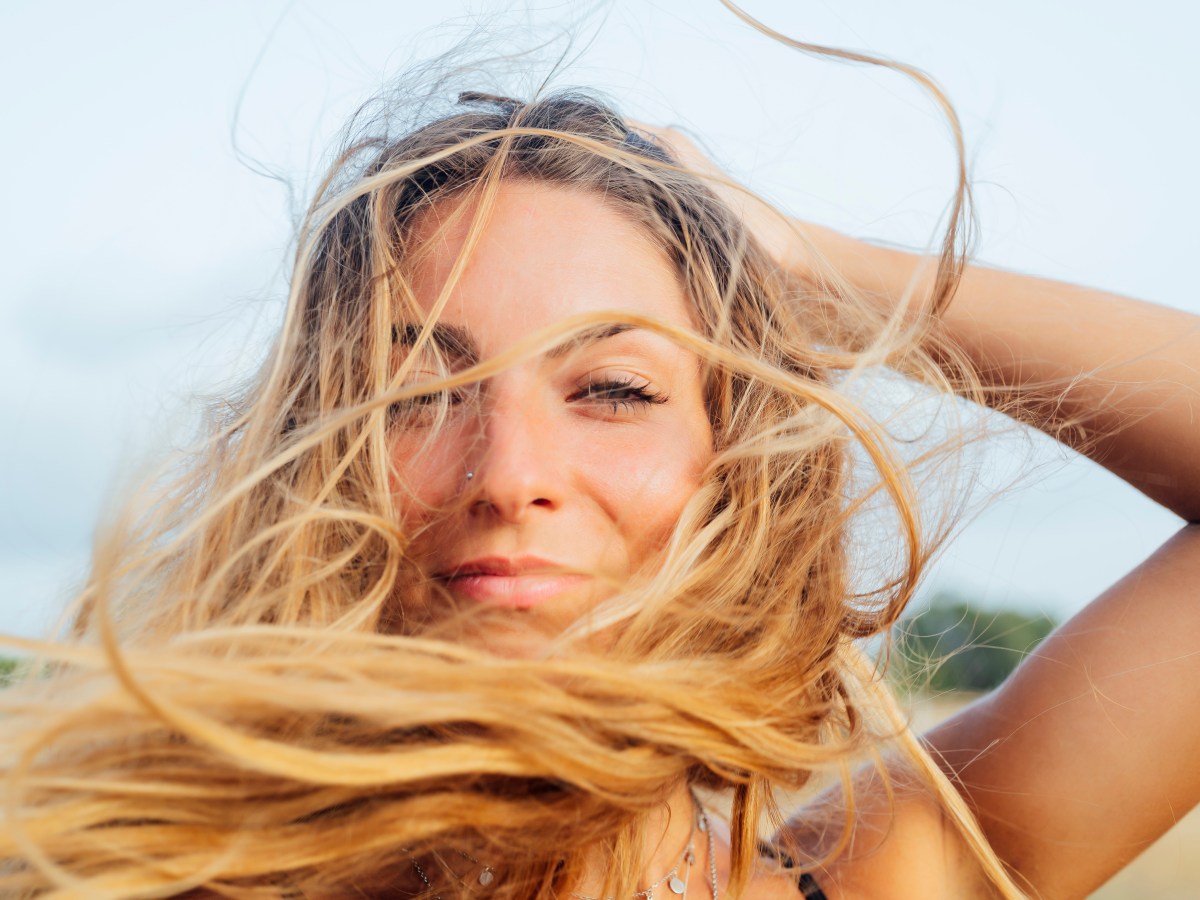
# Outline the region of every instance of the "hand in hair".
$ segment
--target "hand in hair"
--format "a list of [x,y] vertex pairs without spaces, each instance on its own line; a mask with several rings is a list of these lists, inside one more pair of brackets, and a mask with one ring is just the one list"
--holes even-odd
[[829,229],[788,217],[731,177],[689,136],[677,128],[653,126],[631,119],[628,123],[640,132],[648,134],[658,143],[684,168],[700,176],[727,206],[740,216],[750,232],[782,267],[802,277],[808,271],[815,242],[835,239],[838,234]]
[[[700,176],[722,201],[740,217],[747,229],[780,267],[806,283],[826,283],[831,273],[843,274],[864,269],[869,272],[874,263],[873,258],[881,249],[821,225],[789,216],[731,177],[689,136],[677,128],[653,126],[636,120],[629,120],[630,126],[648,135],[665,148],[682,167]],[[860,286],[864,298],[886,299],[882,286],[864,281]],[[936,274],[936,261],[929,259],[928,270],[931,277]]]

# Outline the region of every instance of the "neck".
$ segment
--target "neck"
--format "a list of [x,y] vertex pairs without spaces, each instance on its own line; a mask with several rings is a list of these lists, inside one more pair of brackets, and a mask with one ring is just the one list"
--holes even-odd
[[[699,900],[710,896],[707,836],[696,827],[699,809],[688,786],[681,782],[669,795],[666,802],[648,816],[640,854],[642,860],[637,887],[639,891],[648,890],[677,866],[679,878],[688,882],[688,898]],[[590,873],[578,893],[594,899],[600,897],[608,867],[605,861],[596,858]],[[675,900],[676,896],[665,880],[653,889],[655,900]],[[690,843],[693,848],[695,862],[690,866],[682,859]]]
[[[671,794],[667,802],[648,819],[641,856],[643,863],[638,889],[645,889],[662,877],[679,863],[689,843],[693,843],[697,861],[706,854],[706,846],[702,846],[705,837],[696,827],[698,807],[687,784],[680,784]],[[687,865],[685,861],[679,868],[680,877],[686,877]],[[663,896],[672,896],[668,890],[663,892]],[[694,875],[697,868],[693,865],[692,870]]]

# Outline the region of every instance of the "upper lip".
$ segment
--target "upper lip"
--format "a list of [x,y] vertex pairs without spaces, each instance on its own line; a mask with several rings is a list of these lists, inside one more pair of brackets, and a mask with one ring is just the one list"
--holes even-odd
[[463,576],[516,576],[534,574],[548,574],[563,573],[566,568],[560,564],[534,556],[507,557],[499,556],[489,556],[476,558],[452,565],[437,573],[438,578],[451,578]]

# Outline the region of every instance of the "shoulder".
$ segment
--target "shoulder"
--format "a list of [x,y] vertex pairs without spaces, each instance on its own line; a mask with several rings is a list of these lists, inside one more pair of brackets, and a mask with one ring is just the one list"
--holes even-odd
[[[811,871],[828,900],[939,900],[995,896],[976,858],[932,791],[913,777],[892,775],[890,790],[875,770],[865,770],[856,777],[852,805],[840,788],[831,790],[798,812],[776,839],[780,846],[793,847],[801,868]],[[834,860],[821,866],[817,861],[832,854]]]

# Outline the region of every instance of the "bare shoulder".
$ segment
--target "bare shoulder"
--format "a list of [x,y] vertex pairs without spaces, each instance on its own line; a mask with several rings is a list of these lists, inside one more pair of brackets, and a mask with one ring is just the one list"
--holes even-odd
[[[889,786],[875,769],[865,769],[856,776],[852,805],[840,788],[830,790],[802,809],[778,836],[780,845],[794,847],[798,863],[812,871],[828,900],[887,900],[988,898],[995,896],[976,859],[932,791],[912,775],[892,774]],[[831,863],[819,867],[812,862],[832,853],[844,840],[844,847]]]

